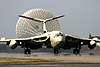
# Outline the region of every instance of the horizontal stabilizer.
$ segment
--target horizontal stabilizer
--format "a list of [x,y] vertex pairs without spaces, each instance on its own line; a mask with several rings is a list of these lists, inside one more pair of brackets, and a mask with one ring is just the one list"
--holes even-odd
[[21,17],[32,20],[40,22],[43,22],[45,20],[34,18],[28,17],[20,15],[18,16]]
[[53,17],[55,18],[46,19],[46,22],[54,20],[65,16],[66,15],[61,15],[63,16]]
[[18,16],[21,17],[32,20],[40,22],[42,22],[46,23],[46,22],[54,20],[65,16],[65,15],[60,16],[48,19],[45,20],[41,19],[28,17],[20,15]]

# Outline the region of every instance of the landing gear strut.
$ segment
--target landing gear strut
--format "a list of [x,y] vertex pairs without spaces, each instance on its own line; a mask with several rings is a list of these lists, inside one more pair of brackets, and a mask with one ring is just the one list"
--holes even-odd
[[75,49],[74,48],[73,53],[77,55],[78,54],[80,54],[80,49]]
[[27,49],[24,49],[24,54],[31,54],[31,50],[29,48],[25,48]]
[[76,43],[77,47],[76,45],[75,49],[73,49],[73,54],[80,55],[81,56],[80,52],[81,46],[81,42],[80,41]]
[[54,49],[54,54],[58,54],[59,52],[59,50],[58,49]]

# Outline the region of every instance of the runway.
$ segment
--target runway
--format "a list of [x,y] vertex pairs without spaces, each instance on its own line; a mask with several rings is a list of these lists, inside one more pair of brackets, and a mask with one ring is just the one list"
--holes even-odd
[[49,62],[45,63],[34,63],[20,64],[0,64],[0,67],[100,67],[100,64],[96,63],[73,63],[59,62],[51,63],[53,62],[49,63],[51,62],[47,63]]
[[20,53],[13,54],[9,53],[0,53],[0,57],[6,57],[21,58],[31,58],[44,59],[48,59],[46,60],[50,59],[61,60],[60,62],[41,62],[37,63],[39,62],[34,63],[30,63],[24,64],[25,63],[17,64],[18,63],[10,64],[0,64],[0,67],[23,67],[21,66],[26,67],[37,67],[35,66],[42,67],[67,67],[65,66],[70,67],[83,67],[81,66],[87,67],[91,67],[89,66],[94,67],[100,67],[100,55],[84,55],[78,56],[71,54],[60,54],[58,55],[41,53],[40,54],[38,53],[33,54],[29,55],[25,55]]

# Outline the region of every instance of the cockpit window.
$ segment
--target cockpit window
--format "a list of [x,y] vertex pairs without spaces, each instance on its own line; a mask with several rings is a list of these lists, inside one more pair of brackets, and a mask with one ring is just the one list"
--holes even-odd
[[57,33],[55,36],[55,37],[62,36],[64,35],[61,33]]

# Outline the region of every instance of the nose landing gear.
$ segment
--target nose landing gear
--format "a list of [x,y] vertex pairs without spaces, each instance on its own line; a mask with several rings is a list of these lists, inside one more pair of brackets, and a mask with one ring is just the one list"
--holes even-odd
[[54,54],[58,54],[59,53],[59,49],[54,49]]
[[31,50],[29,48],[25,48],[24,50],[24,54],[31,54]]
[[73,54],[79,55],[78,54],[80,55],[80,49],[73,49]]

